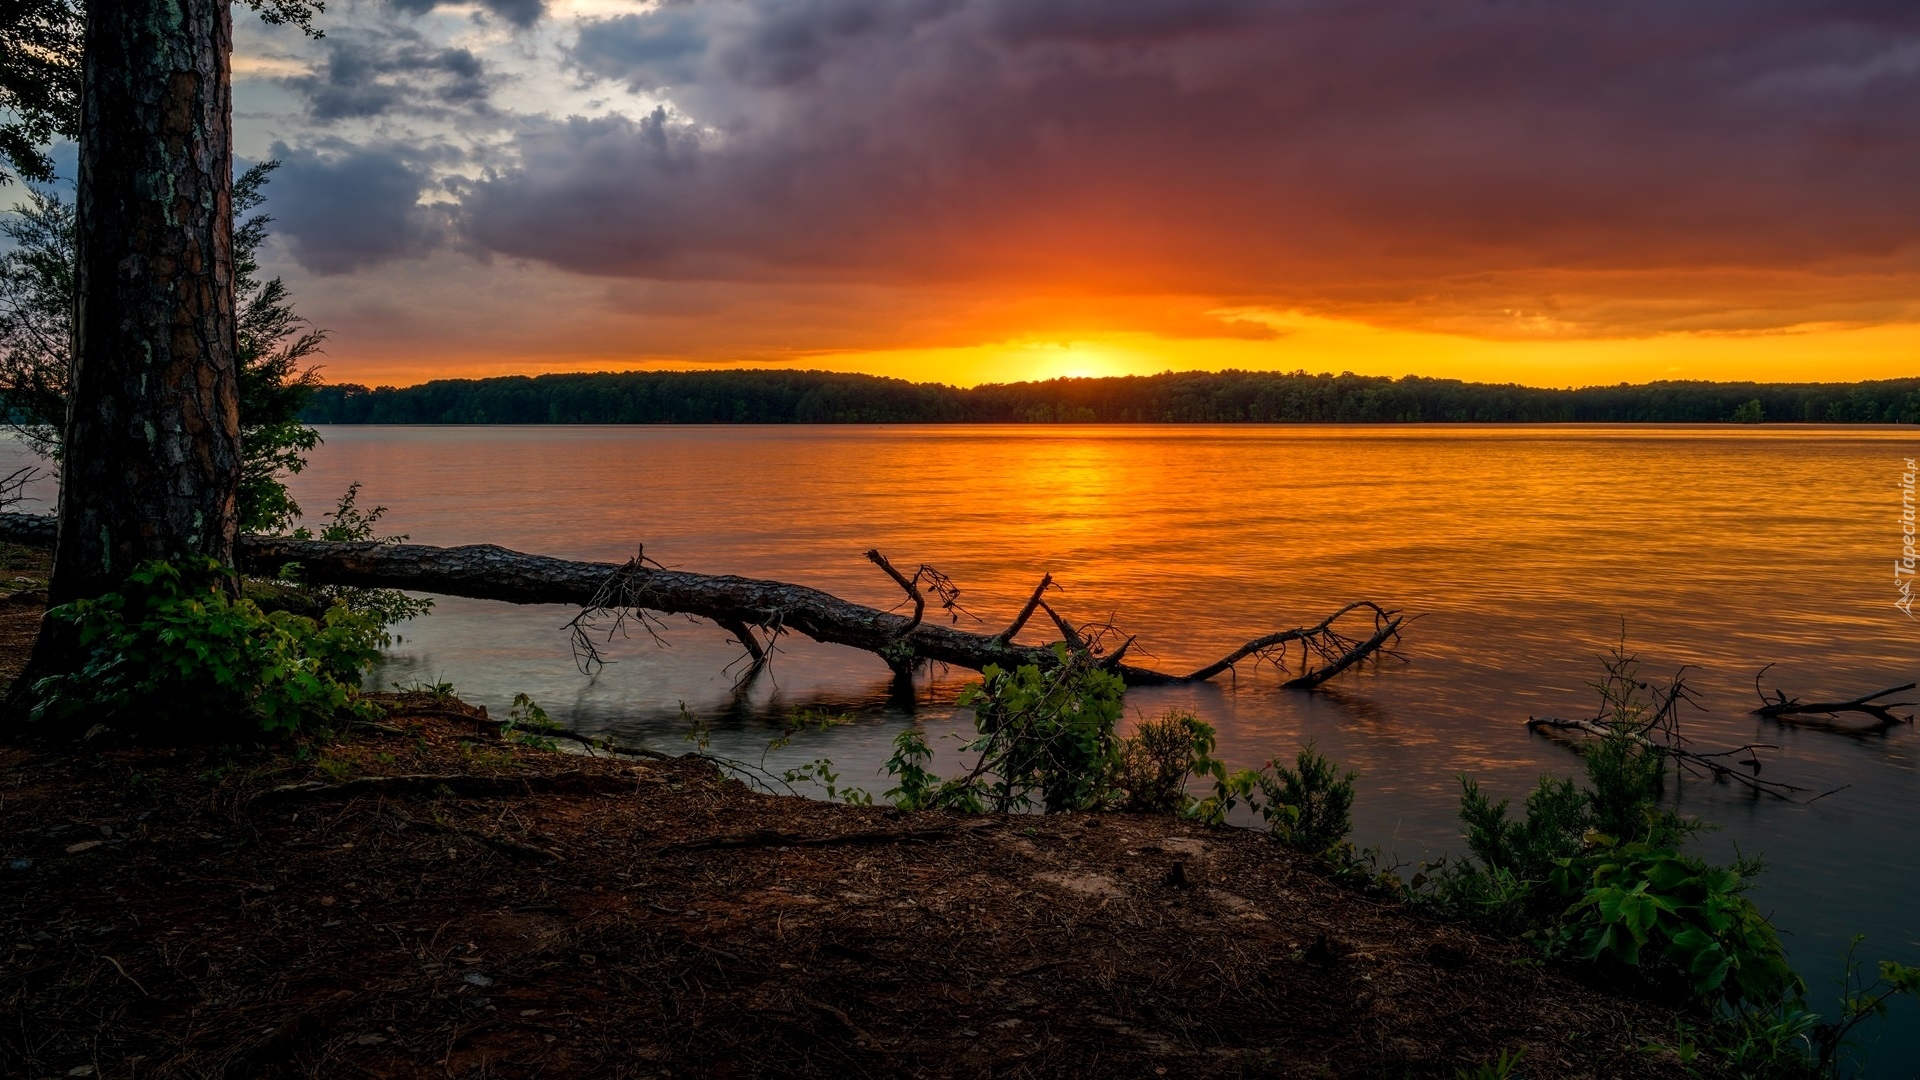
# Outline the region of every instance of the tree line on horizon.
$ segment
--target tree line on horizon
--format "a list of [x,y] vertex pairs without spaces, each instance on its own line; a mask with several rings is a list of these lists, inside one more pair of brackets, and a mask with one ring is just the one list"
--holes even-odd
[[441,380],[405,387],[328,384],[317,387],[300,418],[314,424],[603,424],[1313,422],[1393,423],[1412,422],[1727,422],[1920,423],[1920,378],[1851,383],[1664,382],[1556,389],[1444,379],[1245,371],[1193,372],[984,385],[968,388],[833,371],[746,370],[592,373]]

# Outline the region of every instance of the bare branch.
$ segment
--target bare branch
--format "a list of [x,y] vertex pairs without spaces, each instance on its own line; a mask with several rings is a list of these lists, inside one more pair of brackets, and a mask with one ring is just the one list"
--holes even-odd
[[876,549],[869,549],[865,554],[867,558],[879,567],[903,589],[913,604],[914,612],[906,627],[900,631],[899,636],[904,636],[922,623],[926,601],[914,582],[903,575]]
[[1042,577],[1030,597],[1009,626],[996,637],[1001,641],[1010,641],[1017,635],[1040,605],[1045,592],[1054,587],[1051,573],[1045,573]]
[[[1637,733],[1629,733],[1630,737],[1646,745],[1657,747],[1683,767],[1688,767],[1698,775],[1721,781],[1730,781],[1757,793],[1789,801],[1814,801],[1841,789],[1825,792],[1804,800],[1796,800],[1794,796],[1805,795],[1810,789],[1783,782],[1760,779],[1757,775],[1760,766],[1755,750],[1778,748],[1772,744],[1752,744],[1710,754],[1705,754],[1662,743]],[[1530,716],[1525,723],[1529,730],[1573,731],[1600,738],[1612,737],[1616,732],[1601,720],[1570,719]],[[1742,763],[1745,770],[1731,766],[1720,759],[1741,754],[1748,755],[1749,761]]]
[[1049,605],[1042,601],[1039,605],[1041,609],[1045,611],[1054,622],[1061,633],[1064,641],[1073,649],[1086,649],[1086,643],[1075,627],[1070,624]]
[[1841,713],[1860,713],[1873,717],[1881,729],[1913,722],[1913,716],[1893,713],[1893,708],[1914,707],[1918,703],[1910,701],[1882,702],[1878,699],[1914,689],[1920,685],[1912,682],[1844,701],[1824,702],[1802,702],[1776,689],[1771,696],[1761,686],[1761,678],[1774,665],[1768,664],[1755,675],[1755,689],[1762,703],[1761,707],[1754,710],[1752,715],[1779,720],[1788,720],[1808,716],[1824,716],[1835,719]]
[[[1290,687],[1313,688],[1368,657],[1390,650],[1386,646],[1396,640],[1408,617],[1369,601],[1359,601],[1346,605],[1313,626],[1282,631],[1249,641],[1225,656],[1184,676],[1159,675],[1158,682],[1203,681],[1230,670],[1249,657],[1257,663],[1270,663],[1285,672],[1291,647],[1298,642],[1301,674],[1284,684]],[[1344,616],[1363,610],[1373,615],[1373,627],[1366,637],[1352,637],[1341,632],[1337,625]],[[1316,656],[1323,662],[1318,668],[1310,665]]]
[[733,635],[735,640],[745,648],[749,656],[756,665],[767,659],[767,653],[750,627],[743,621],[736,619],[719,620],[720,627]]

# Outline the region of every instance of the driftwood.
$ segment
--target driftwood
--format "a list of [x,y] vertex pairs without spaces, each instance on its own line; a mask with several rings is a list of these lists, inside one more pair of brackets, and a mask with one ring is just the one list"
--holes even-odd
[[[1638,659],[1627,653],[1623,642],[1604,663],[1607,675],[1594,685],[1602,696],[1601,714],[1589,720],[1529,716],[1525,724],[1532,731],[1571,732],[1603,739],[1623,737],[1663,752],[1681,774],[1737,784],[1755,793],[1791,801],[1807,795],[1810,790],[1783,781],[1760,779],[1762,764],[1757,751],[1779,749],[1775,744],[1753,743],[1713,752],[1696,751],[1681,730],[1681,707],[1700,708],[1687,682],[1685,666],[1662,685],[1640,677]],[[1804,799],[1811,802],[1842,789],[1835,789]],[[1650,689],[1652,701],[1644,704],[1638,694]]]
[[[1809,789],[1779,781],[1761,779],[1758,775],[1761,766],[1757,754],[1759,749],[1778,749],[1774,744],[1750,744],[1712,753],[1702,753],[1653,739],[1638,731],[1629,731],[1627,736],[1645,745],[1656,747],[1673,759],[1679,767],[1696,775],[1735,783],[1754,792],[1788,800],[1807,793]],[[1530,717],[1526,721],[1527,729],[1575,732],[1599,738],[1613,737],[1615,731],[1602,719],[1568,719],[1548,716]],[[1834,792],[1829,791],[1813,797],[1809,802]],[[1732,762],[1743,755],[1745,761]]]
[[[1207,680],[1245,661],[1271,664],[1288,673],[1287,686],[1310,688],[1357,664],[1391,651],[1407,616],[1366,600],[1351,604],[1313,625],[1268,634],[1248,642],[1213,663],[1183,674],[1125,664],[1131,637],[1114,650],[1103,650],[1097,636],[1073,626],[1042,598],[1053,582],[1045,576],[1013,625],[994,635],[925,620],[925,586],[953,620],[966,613],[957,603],[958,589],[940,573],[924,566],[911,577],[897,571],[876,551],[868,555],[905,593],[915,612],[909,617],[857,604],[816,589],[775,581],[668,570],[639,554],[625,563],[571,561],[481,544],[452,548],[405,544],[345,543],[246,535],[237,546],[241,569],[258,577],[273,577],[292,564],[304,580],[328,585],[401,589],[523,604],[570,604],[584,609],[573,625],[577,651],[584,645],[583,668],[599,662],[590,631],[619,632],[630,618],[655,633],[660,615],[692,615],[715,623],[743,645],[755,669],[765,663],[776,639],[787,632],[864,650],[882,658],[899,675],[926,661],[978,671],[991,664],[1009,668],[1050,659],[1050,648],[1012,640],[1034,612],[1045,611],[1068,643],[1095,649],[1103,666],[1132,686]],[[45,547],[54,541],[54,520],[42,515],[0,513],[0,540]],[[612,625],[593,622],[598,614],[612,617]],[[1352,621],[1365,629],[1342,631]]]
[[1771,695],[1761,686],[1761,679],[1773,665],[1769,664],[1755,675],[1755,688],[1762,705],[1753,711],[1753,715],[1783,721],[1794,721],[1807,717],[1825,717],[1832,721],[1842,713],[1860,713],[1874,718],[1879,730],[1913,722],[1912,714],[1903,716],[1892,712],[1893,708],[1912,707],[1919,703],[1908,701],[1883,702],[1879,699],[1914,689],[1920,684],[1908,683],[1844,701],[1828,702],[1803,702],[1776,689]]

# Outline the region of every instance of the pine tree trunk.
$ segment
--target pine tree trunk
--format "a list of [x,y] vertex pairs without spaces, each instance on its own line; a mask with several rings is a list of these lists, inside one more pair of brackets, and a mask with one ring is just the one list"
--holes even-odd
[[[72,376],[50,597],[55,604],[111,592],[141,561],[199,555],[233,563],[241,466],[231,231],[231,27],[229,0],[88,0],[77,206],[77,253]],[[38,679],[74,670],[81,656],[71,623],[46,620],[28,664],[0,706],[0,721],[10,726],[28,719]]]
[[200,555],[232,563],[240,464],[233,270],[231,257],[230,16],[228,0],[89,0],[78,193],[78,254],[72,396],[64,443],[59,530],[50,591],[54,603],[109,592],[142,560]]

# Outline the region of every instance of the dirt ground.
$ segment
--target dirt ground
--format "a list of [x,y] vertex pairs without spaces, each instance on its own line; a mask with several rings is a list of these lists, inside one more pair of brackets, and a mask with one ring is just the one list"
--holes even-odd
[[[397,1077],[1104,1076],[1447,1077],[1521,1049],[1525,1077],[1684,1076],[1677,1062],[1647,1044],[1674,1031],[1673,1015],[1599,992],[1539,963],[1526,947],[1490,939],[1326,880],[1314,865],[1259,834],[1126,814],[979,818],[838,806],[753,792],[700,759],[611,760],[508,746],[457,702],[387,694],[392,718],[346,742],[257,748],[0,747],[0,1074],[9,1077]],[[0,662],[19,667],[39,606],[0,602]]]

